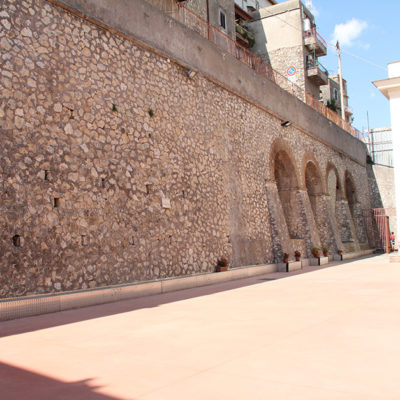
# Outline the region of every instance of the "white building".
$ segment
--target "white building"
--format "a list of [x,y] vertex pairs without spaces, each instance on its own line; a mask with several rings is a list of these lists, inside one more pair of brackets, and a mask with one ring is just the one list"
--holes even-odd
[[235,4],[236,4],[241,8],[247,12],[258,10],[261,8],[267,7],[278,3],[277,2],[276,0],[235,0]]
[[[393,154],[393,162],[395,177],[396,207],[396,211],[397,215],[400,215],[400,61],[396,61],[388,64],[388,79],[374,81],[373,84],[389,99],[391,116],[392,128]],[[400,233],[400,218],[397,218],[397,232]],[[399,237],[396,237],[397,243],[399,245]]]

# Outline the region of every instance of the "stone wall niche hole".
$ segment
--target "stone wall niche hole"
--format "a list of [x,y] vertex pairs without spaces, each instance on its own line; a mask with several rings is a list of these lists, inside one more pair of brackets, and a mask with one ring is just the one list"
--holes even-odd
[[21,240],[20,235],[15,235],[12,237],[13,245],[16,247],[20,247],[21,245]]
[[44,180],[47,181],[49,180],[49,170],[44,170]]
[[146,189],[146,193],[147,195],[150,194],[151,186],[150,184],[147,184],[145,185]]
[[81,245],[83,246],[87,246],[88,242],[88,237],[85,235],[81,235]]
[[105,188],[105,178],[101,178],[101,187],[104,188]]
[[53,204],[54,208],[58,208],[60,205],[60,198],[55,197],[54,200]]

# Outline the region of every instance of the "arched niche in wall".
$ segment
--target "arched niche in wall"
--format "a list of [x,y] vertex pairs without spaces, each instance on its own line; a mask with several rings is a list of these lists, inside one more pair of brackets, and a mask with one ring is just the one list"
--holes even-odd
[[333,212],[334,216],[337,217],[336,202],[341,201],[343,197],[342,192],[341,185],[338,172],[336,168],[333,164],[329,163],[327,167],[326,182],[327,190],[329,197],[329,202]]
[[280,200],[289,234],[291,238],[301,238],[301,214],[297,196],[298,184],[297,176],[294,164],[288,153],[284,150],[279,150],[274,155],[274,179],[275,179]]
[[332,163],[328,163],[326,177],[326,183],[328,195],[328,201],[331,211],[332,223],[335,229],[337,229],[338,237],[344,243],[353,242],[353,237],[345,206],[343,202],[344,197],[342,186],[337,169]]
[[348,204],[351,214],[352,218],[354,218],[355,209],[357,202],[357,197],[356,188],[353,180],[349,172],[347,170],[345,173],[345,193]]
[[306,163],[305,174],[305,184],[310,201],[314,216],[318,215],[317,202],[317,198],[323,194],[323,188],[321,176],[320,172],[314,162],[310,161]]
[[367,242],[367,237],[364,218],[363,217],[363,213],[362,206],[359,200],[356,186],[353,178],[350,172],[346,170],[344,179],[345,185],[345,193],[352,220],[353,220],[354,225],[359,243],[366,244]]

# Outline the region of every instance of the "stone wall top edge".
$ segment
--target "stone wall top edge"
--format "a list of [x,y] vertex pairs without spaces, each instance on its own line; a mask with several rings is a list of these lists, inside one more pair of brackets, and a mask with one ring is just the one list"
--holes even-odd
[[263,17],[267,16],[271,16],[284,12],[295,10],[300,8],[300,1],[298,0],[288,0],[290,1],[286,1],[283,3],[279,3],[275,5],[267,7],[262,8],[258,10],[259,14]]
[[[290,120],[295,126],[362,165],[366,163],[366,149],[365,144],[344,131],[319,113],[281,88],[273,82],[261,76],[241,62],[230,55],[225,53],[209,41],[145,1],[135,0],[46,0],[52,4],[64,6],[68,9],[73,9],[86,16],[128,36],[181,63],[199,71],[216,82],[222,84],[225,88],[251,100],[277,117],[283,120]],[[159,29],[152,29],[155,25]]]

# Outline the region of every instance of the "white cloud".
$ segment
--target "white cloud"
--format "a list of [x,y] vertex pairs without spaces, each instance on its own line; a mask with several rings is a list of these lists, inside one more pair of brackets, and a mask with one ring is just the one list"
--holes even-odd
[[314,16],[314,17],[318,17],[319,16],[319,12],[317,8],[314,5],[312,0],[306,0],[306,6],[311,12]]
[[335,25],[334,32],[332,42],[336,43],[338,40],[341,46],[352,46],[355,39],[357,39],[368,26],[367,22],[359,20],[354,18],[344,23]]

